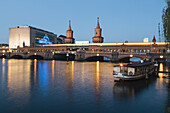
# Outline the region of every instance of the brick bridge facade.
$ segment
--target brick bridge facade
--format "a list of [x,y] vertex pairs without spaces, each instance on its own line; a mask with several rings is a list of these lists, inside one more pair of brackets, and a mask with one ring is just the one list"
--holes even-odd
[[65,53],[75,54],[75,60],[85,60],[91,57],[101,56],[106,57],[112,60],[113,61],[119,60],[131,56],[129,55],[133,55],[133,57],[139,57],[144,59],[148,59],[159,58],[160,55],[164,55],[168,50],[166,48],[166,43],[162,42],[158,42],[154,43],[152,42],[148,42],[150,43],[100,43],[80,44],[61,44],[45,45],[37,47],[25,47],[21,48],[19,47],[15,50],[9,50],[9,52],[1,53],[0,52],[0,56],[4,55],[8,58],[11,58],[18,55],[19,56],[23,58],[29,58],[34,56],[38,56],[43,58],[46,59],[52,59],[54,54],[54,53],[58,53],[67,54]]

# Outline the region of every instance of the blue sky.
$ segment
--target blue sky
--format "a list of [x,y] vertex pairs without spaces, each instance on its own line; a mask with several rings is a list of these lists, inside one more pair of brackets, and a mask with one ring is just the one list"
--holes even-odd
[[71,20],[72,27],[76,41],[88,41],[92,42],[92,38],[94,35],[94,29],[96,26],[96,21],[97,17],[100,17],[100,23],[102,30],[103,28],[102,35],[104,38],[104,42],[123,42],[127,40],[130,42],[142,42],[144,38],[148,37],[151,42],[153,36],[155,35],[158,41],[158,23],[161,22],[162,11],[166,4],[164,0],[0,0],[0,43],[8,43],[9,27],[14,27],[20,25],[29,25],[53,32],[58,35],[66,35],[66,31],[68,28],[68,21]]

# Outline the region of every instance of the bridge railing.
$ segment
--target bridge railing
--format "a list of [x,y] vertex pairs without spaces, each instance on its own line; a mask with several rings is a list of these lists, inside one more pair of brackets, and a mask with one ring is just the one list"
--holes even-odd
[[105,51],[100,52],[94,51],[95,52],[91,51],[84,51],[87,53],[107,53],[105,54],[109,53],[109,54],[113,53],[117,53],[123,55],[121,54],[126,55],[132,54],[135,55],[146,55],[148,53],[136,53],[124,52],[103,52]]
[[136,53],[124,52],[119,52],[119,54],[124,55],[130,55],[128,54],[137,55],[146,55],[148,53]]
[[[95,52],[91,51],[84,51],[87,53],[97,53],[95,54],[100,53],[107,53],[105,54],[109,53],[113,53],[113,52],[101,52],[93,51]],[[115,53],[117,52],[114,52],[114,54]]]

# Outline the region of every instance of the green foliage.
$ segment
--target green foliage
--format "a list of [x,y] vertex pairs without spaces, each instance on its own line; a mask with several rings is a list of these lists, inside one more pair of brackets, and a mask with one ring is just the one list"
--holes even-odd
[[[168,2],[168,7],[164,8],[163,11],[162,19],[163,23],[163,30],[165,41],[167,44],[167,49],[169,49],[170,51],[170,2]],[[170,54],[167,54],[167,56],[170,62]],[[170,67],[170,64],[167,66]],[[170,77],[170,74],[169,75]]]
[[170,41],[170,8],[168,5],[168,7],[163,9],[163,13],[162,17],[163,23],[163,31],[165,39],[165,40],[169,45]]
[[[168,7],[163,9],[162,22],[163,20],[163,30],[165,41],[167,44],[167,49],[169,49],[170,51],[170,1],[168,1]],[[168,113],[170,113],[170,104],[169,100],[170,102],[170,98],[169,99],[168,97],[168,105],[165,112]],[[168,92],[168,96],[169,98],[170,97],[170,81],[169,79],[168,88],[169,91]],[[170,62],[170,54],[167,53],[167,55]],[[168,69],[170,72],[170,63],[168,63]],[[170,74],[169,72],[169,76],[170,78]]]

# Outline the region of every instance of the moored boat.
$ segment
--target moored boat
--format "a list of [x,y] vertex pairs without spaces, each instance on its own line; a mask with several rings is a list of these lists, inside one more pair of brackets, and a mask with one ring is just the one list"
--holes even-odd
[[134,80],[145,79],[143,78],[147,79],[154,71],[154,67],[153,63],[149,62],[144,62],[140,63],[122,63],[118,65],[115,65],[113,69],[114,82],[115,81],[129,81]]

